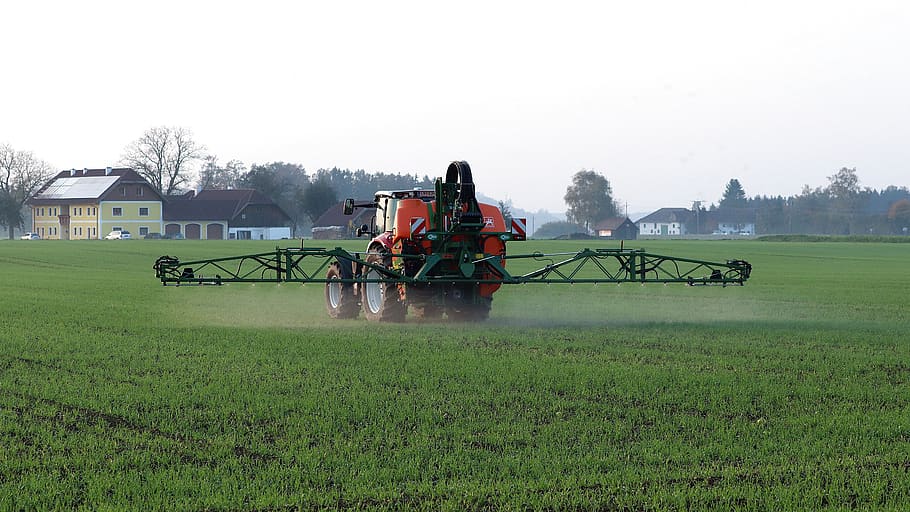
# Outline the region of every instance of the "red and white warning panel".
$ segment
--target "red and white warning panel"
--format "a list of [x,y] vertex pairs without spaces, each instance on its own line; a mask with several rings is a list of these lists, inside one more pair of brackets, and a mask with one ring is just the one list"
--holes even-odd
[[526,240],[526,218],[512,218],[511,224],[512,240]]
[[412,238],[416,236],[424,236],[427,231],[427,226],[426,219],[422,217],[412,217],[410,220],[410,235]]

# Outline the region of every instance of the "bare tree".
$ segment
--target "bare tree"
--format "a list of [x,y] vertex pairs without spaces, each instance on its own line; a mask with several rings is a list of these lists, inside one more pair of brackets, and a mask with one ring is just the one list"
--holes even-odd
[[219,164],[217,156],[213,155],[204,156],[204,162],[201,167],[197,181],[197,187],[200,189],[216,189],[223,190],[236,188],[246,170],[246,168],[242,161],[234,159],[229,161],[224,165]]
[[14,238],[14,230],[22,225],[22,211],[28,199],[38,191],[52,176],[52,170],[49,164],[39,159],[35,158],[31,152],[17,151],[7,145],[0,145],[0,224],[8,227],[10,239]]
[[180,127],[166,127],[162,126],[149,129],[142,136],[127,147],[121,161],[125,165],[131,167],[150,182],[160,192],[166,195],[174,194],[182,185],[190,183],[193,162],[203,158],[205,148],[194,141],[190,130]]

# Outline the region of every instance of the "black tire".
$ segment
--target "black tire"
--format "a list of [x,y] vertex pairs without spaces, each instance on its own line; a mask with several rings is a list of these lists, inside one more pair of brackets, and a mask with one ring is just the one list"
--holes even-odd
[[463,322],[478,321],[485,321],[489,318],[492,302],[492,298],[486,297],[479,297],[477,302],[457,302],[449,304],[446,311],[448,318],[453,321]]
[[[365,317],[371,321],[396,322],[403,322],[407,313],[406,305],[401,302],[397,284],[393,282],[366,282],[361,284],[361,301]],[[367,258],[366,262],[388,266],[388,258],[375,254]],[[379,279],[383,275],[378,271],[367,266],[364,270],[366,279]]]
[[[336,319],[352,319],[357,317],[359,313],[360,307],[353,283],[337,283],[327,282],[325,288],[325,295],[327,311],[330,317]],[[329,265],[326,275],[326,279],[330,281],[343,278],[342,270],[338,262]]]

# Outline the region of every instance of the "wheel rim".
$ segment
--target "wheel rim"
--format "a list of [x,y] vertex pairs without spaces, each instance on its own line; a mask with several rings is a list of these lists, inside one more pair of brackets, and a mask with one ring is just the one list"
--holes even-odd
[[[329,303],[332,309],[336,309],[340,306],[341,302],[342,291],[342,284],[335,282],[331,282],[327,284],[327,286]],[[337,281],[338,277],[333,277],[331,281]]]
[[[366,303],[371,313],[376,314],[381,310],[383,298],[383,283],[377,282],[367,282],[365,285],[365,289]],[[367,280],[380,279],[381,277],[380,273],[376,270],[372,270],[366,274]]]

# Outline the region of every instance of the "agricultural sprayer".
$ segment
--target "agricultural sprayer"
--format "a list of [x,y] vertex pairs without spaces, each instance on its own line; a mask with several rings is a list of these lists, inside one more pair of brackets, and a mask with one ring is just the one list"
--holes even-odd
[[[371,237],[365,252],[350,252],[341,248],[277,248],[271,252],[183,262],[172,256],[161,256],[155,263],[156,276],[163,285],[216,284],[239,282],[324,283],[327,312],[334,318],[355,318],[362,311],[369,320],[403,321],[409,309],[413,315],[427,319],[479,320],[489,317],[493,294],[503,285],[542,283],[681,283],[693,286],[712,285],[743,285],[751,274],[751,265],[744,260],[729,260],[723,263],[659,255],[636,249],[588,249],[567,253],[506,254],[506,242],[525,240],[525,218],[505,218],[497,206],[477,202],[471,170],[466,161],[451,162],[444,178],[436,178],[434,190],[378,191],[371,202],[358,204],[352,199],[345,200],[344,213],[350,216],[356,208],[375,208],[376,216],[357,230],[357,235]],[[508,261],[529,260],[543,264],[541,268],[514,274],[507,271]]]

